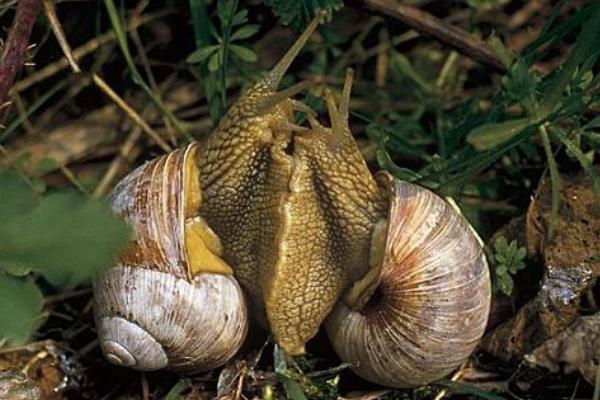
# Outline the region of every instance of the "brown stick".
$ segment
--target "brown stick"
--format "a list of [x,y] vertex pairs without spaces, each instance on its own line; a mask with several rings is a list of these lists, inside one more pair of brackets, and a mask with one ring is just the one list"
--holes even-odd
[[18,4],[16,12],[0,61],[0,105],[4,102],[15,78],[18,71],[24,63],[29,40],[34,22],[41,6],[41,0],[21,0]]
[[392,17],[409,26],[419,32],[433,37],[453,47],[460,52],[469,57],[475,60],[491,66],[497,69],[504,71],[505,67],[490,46],[482,40],[455,26],[451,25],[436,17],[415,7],[402,4],[396,0],[365,0],[365,5],[370,8],[376,11]]
[[62,27],[58,18],[54,4],[54,0],[42,0],[43,6],[44,14],[49,23],[57,41],[59,44],[71,68],[74,73],[82,73],[73,55],[72,49],[67,40]]

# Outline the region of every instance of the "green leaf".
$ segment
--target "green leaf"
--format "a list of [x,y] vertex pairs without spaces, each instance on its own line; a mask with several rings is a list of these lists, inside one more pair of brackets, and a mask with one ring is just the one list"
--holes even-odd
[[258,25],[253,24],[249,24],[242,27],[232,34],[230,41],[233,41],[246,39],[252,36],[258,32],[260,28]]
[[242,9],[236,13],[232,19],[231,24],[232,26],[236,26],[244,24],[247,20],[248,10],[244,9]]
[[215,52],[210,58],[208,63],[208,67],[209,71],[214,72],[218,70],[221,63],[220,60],[220,52]]
[[427,80],[423,78],[421,74],[411,63],[408,57],[401,53],[396,51],[392,51],[391,67],[393,72],[400,75],[404,75],[418,86],[423,92],[428,93],[432,93],[433,91],[431,84]]
[[15,172],[10,171],[6,171],[0,173],[0,205],[0,219],[3,224],[7,223],[12,219],[25,214],[34,208],[37,203],[35,194],[20,176]]
[[496,275],[506,275],[508,271],[507,270],[507,265],[502,263],[503,264],[498,264],[495,269]]
[[514,283],[510,275],[506,274],[501,274],[503,275],[497,275],[496,277],[497,279],[497,283],[500,290],[507,295],[510,295],[512,292],[514,287]]
[[299,384],[295,381],[289,378],[285,377],[280,377],[287,395],[287,398],[291,400],[308,400]]
[[227,0],[222,0],[217,2],[217,12],[221,25],[221,26],[225,26],[230,25],[230,20],[234,17],[234,13],[237,1]]
[[251,63],[256,62],[258,58],[257,54],[252,50],[248,48],[242,46],[231,44],[229,48],[237,57],[246,62]]
[[202,48],[198,49],[189,55],[186,61],[189,63],[200,63],[204,61],[214,53],[218,50],[219,46],[215,45],[211,45],[213,46],[209,46]]
[[511,139],[535,122],[534,118],[530,117],[524,117],[498,123],[484,124],[472,130],[466,137],[466,141],[480,151],[490,149]]
[[6,275],[0,273],[0,341],[6,341],[12,344],[21,344],[28,341],[42,321],[43,296],[38,287],[29,279],[17,278]]
[[524,247],[520,247],[517,252],[516,255],[516,259],[520,260],[524,260],[526,256],[527,252],[526,248]]
[[276,373],[278,378],[282,383],[286,392],[288,398],[294,400],[307,400],[299,384],[292,379],[288,376],[287,365],[285,353],[281,350],[279,346],[275,345],[273,353],[274,361],[274,369]]
[[493,49],[500,60],[507,69],[509,68],[512,62],[513,57],[498,36],[494,34],[488,39],[488,43]]
[[511,264],[510,269],[510,273],[514,275],[515,274],[519,271],[525,268],[526,264],[524,262],[520,261],[515,261]]
[[511,259],[513,255],[516,254],[517,250],[517,244],[516,240],[512,240],[509,245],[507,249],[507,254],[511,256]]
[[499,264],[505,264],[507,260],[506,259],[505,255],[501,253],[496,253],[494,256],[494,260]]
[[189,0],[189,4],[194,34],[195,43],[197,48],[205,47],[210,44],[211,34],[211,22],[208,16],[207,6],[204,0]]
[[70,192],[53,194],[45,198],[37,208],[0,226],[0,262],[21,263],[28,266],[45,277],[53,285],[76,285],[85,281],[102,268],[111,265],[114,256],[127,241],[128,229],[123,221],[111,213],[107,205],[99,201],[88,199],[77,193]]
[[563,130],[558,127],[552,127],[551,132],[557,136],[567,149],[579,162],[582,168],[586,172],[592,183],[592,189],[597,199],[600,201],[600,177],[593,165],[592,161],[589,160],[576,142],[570,139]]
[[529,70],[527,66],[523,60],[519,59],[514,63],[510,69],[509,74],[502,79],[504,90],[508,99],[512,101],[516,101],[524,106],[525,109],[530,113],[534,113],[537,108],[537,86],[540,81],[539,75]]
[[505,251],[508,245],[507,239],[504,236],[500,236],[496,238],[494,242],[494,247],[496,252],[500,253]]
[[600,128],[600,116],[598,116],[593,118],[582,127],[585,129],[595,129]]

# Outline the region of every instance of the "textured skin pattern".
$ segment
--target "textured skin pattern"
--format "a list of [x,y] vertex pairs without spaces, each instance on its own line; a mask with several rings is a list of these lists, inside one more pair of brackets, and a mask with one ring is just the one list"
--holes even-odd
[[419,386],[443,377],[459,366],[471,353],[484,332],[489,311],[491,291],[488,268],[482,249],[467,222],[443,200],[433,193],[410,183],[393,180],[390,184],[390,217],[382,275],[377,297],[360,312],[351,310],[341,301],[327,319],[325,326],[337,353],[346,362],[358,361],[360,365],[352,368],[364,378],[386,386],[399,387]]
[[265,324],[266,319],[262,294],[270,270],[278,256],[277,240],[279,225],[270,221],[278,221],[283,195],[286,191],[291,168],[291,161],[277,146],[284,146],[291,132],[277,128],[281,122],[291,119],[291,110],[287,102],[276,106],[268,113],[257,115],[257,105],[271,93],[265,85],[257,84],[231,109],[203,148],[198,159],[203,185],[203,199],[202,215],[221,239],[225,259],[234,269],[236,277],[246,290],[258,320]]
[[371,234],[374,224],[385,215],[386,198],[367,168],[349,131],[317,127],[308,132],[292,133],[284,124],[292,122],[291,105],[288,99],[261,113],[260,105],[274,95],[266,85],[258,84],[230,109],[226,117],[204,146],[198,158],[203,186],[203,202],[202,214],[221,239],[225,258],[248,293],[260,321],[267,322],[276,340],[288,354],[302,354],[305,343],[316,334],[320,325],[344,290],[367,272]]
[[371,236],[374,224],[384,217],[386,198],[371,175],[348,131],[319,127],[294,136],[293,170],[289,185],[289,191],[285,197],[281,233],[280,256],[271,279],[271,285],[265,296],[272,332],[281,345],[292,354],[302,353],[302,345],[313,336],[344,290],[366,273],[368,269]]

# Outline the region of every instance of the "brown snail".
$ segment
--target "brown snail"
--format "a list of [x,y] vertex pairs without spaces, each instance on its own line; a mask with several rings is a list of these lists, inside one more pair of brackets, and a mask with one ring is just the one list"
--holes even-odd
[[135,236],[129,248],[120,256],[116,266],[102,273],[94,282],[96,324],[103,353],[111,363],[146,371],[168,368],[176,370],[208,370],[223,364],[239,350],[247,331],[247,313],[243,294],[230,269],[220,257],[220,242],[197,213],[201,202],[196,161],[197,145],[193,144],[140,166],[119,183],[110,194],[109,201],[114,211],[123,216],[133,228]]
[[[463,218],[441,198],[425,189],[397,180],[384,173],[373,176],[364,162],[347,124],[352,74],[347,75],[339,107],[331,92],[325,92],[331,127],[323,127],[305,106],[289,98],[308,86],[303,82],[277,93],[277,87],[287,69],[318,24],[316,18],[271,72],[251,88],[234,104],[205,144],[181,150],[195,152],[189,164],[182,161],[178,167],[196,171],[181,175],[176,166],[164,173],[182,177],[178,184],[163,174],[150,173],[148,180],[164,178],[162,185],[156,184],[156,198],[139,198],[130,188],[141,172],[135,172],[115,188],[112,202],[136,226],[137,221],[147,222],[155,217],[149,208],[163,206],[165,201],[178,193],[200,214],[184,211],[170,218],[170,228],[192,218],[196,223],[199,240],[186,243],[188,252],[199,246],[197,263],[209,265],[198,269],[199,277],[211,275],[231,285],[230,311],[238,317],[238,331],[245,331],[245,305],[228,267],[246,292],[251,315],[273,333],[274,339],[288,355],[303,354],[305,343],[316,334],[323,321],[336,351],[344,361],[360,363],[353,369],[368,380],[395,387],[415,386],[443,377],[469,356],[485,329],[490,301],[490,284],[486,261],[477,237]],[[103,280],[96,284],[97,311],[102,341],[102,318],[111,314],[111,290],[132,291],[125,285],[107,291]],[[294,125],[293,110],[307,111],[310,128]],[[132,196],[149,207],[141,213],[122,206]],[[243,338],[233,335],[232,344],[219,363],[233,355]],[[199,333],[194,337],[185,337],[187,346],[202,347],[195,343],[208,334]],[[126,275],[128,270],[116,267],[107,274]],[[105,344],[103,348],[107,357],[119,353]],[[182,241],[175,233],[163,239],[173,242]],[[136,257],[146,251],[135,243]],[[151,363],[153,369],[165,362]],[[132,295],[126,294],[125,301],[132,301]]]

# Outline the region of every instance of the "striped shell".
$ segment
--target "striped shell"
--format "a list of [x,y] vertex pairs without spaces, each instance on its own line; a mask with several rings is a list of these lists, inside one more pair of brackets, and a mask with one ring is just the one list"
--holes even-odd
[[442,199],[430,191],[409,183],[391,179],[389,183],[390,195],[389,219],[381,279],[377,290],[365,307],[358,311],[352,310],[341,300],[326,320],[326,330],[338,355],[344,362],[359,362],[353,370],[363,378],[387,386],[400,388],[418,386],[444,377],[469,357],[484,332],[489,311],[491,291],[489,273],[485,257],[477,237],[466,221]]
[[200,204],[189,204],[189,186],[198,175],[195,160],[198,146],[193,144],[142,165],[122,180],[110,194],[109,201],[114,211],[124,217],[133,229],[134,237],[128,249],[120,256],[116,266],[100,274],[94,283],[95,302],[94,307],[101,348],[105,356],[111,363],[147,371],[165,368],[176,370],[206,371],[223,364],[239,350],[245,338],[247,330],[247,311],[242,291],[233,276],[213,273],[191,274],[184,238],[186,217]]

